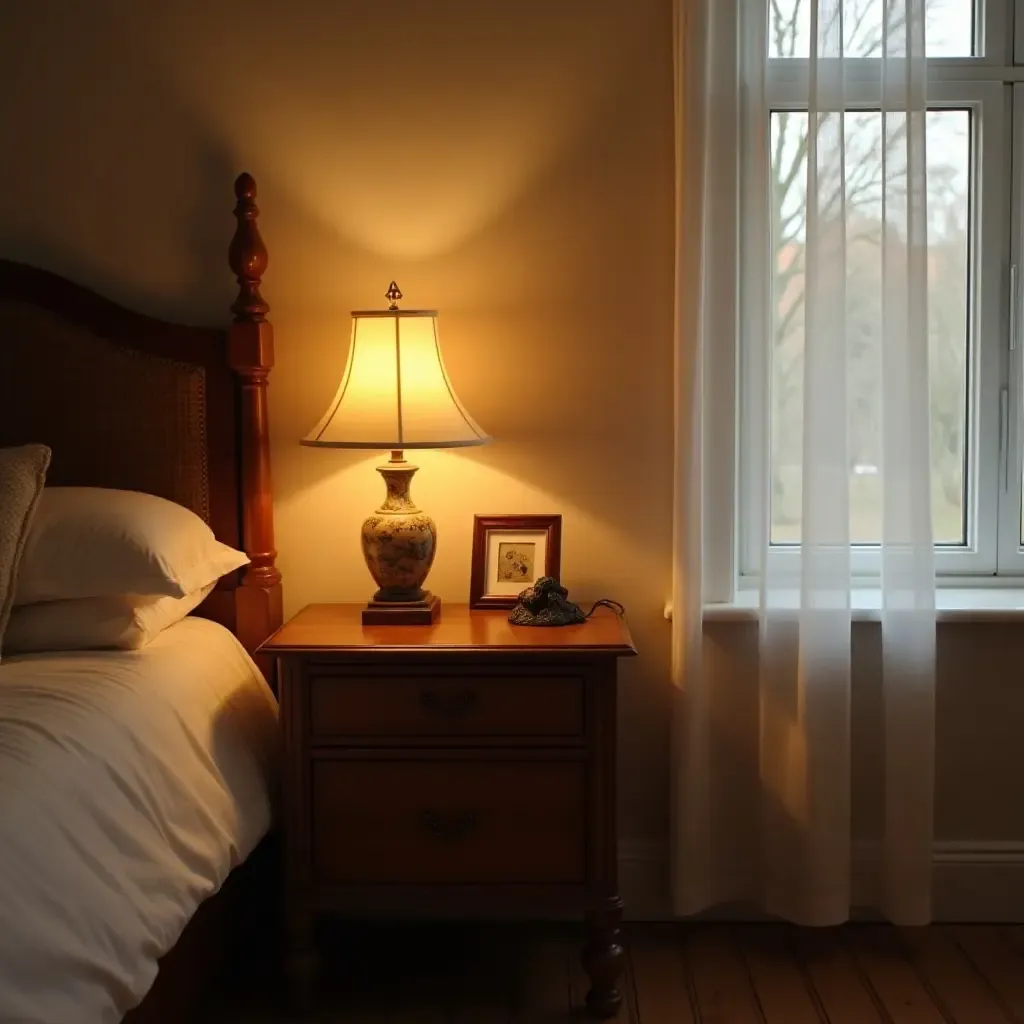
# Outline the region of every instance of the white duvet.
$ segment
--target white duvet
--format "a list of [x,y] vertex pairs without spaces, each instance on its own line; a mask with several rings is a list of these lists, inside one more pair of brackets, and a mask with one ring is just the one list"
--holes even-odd
[[141,1000],[155,979],[158,961],[174,944],[201,901],[218,889],[232,868],[248,856],[269,827],[277,736],[275,700],[238,640],[221,626],[198,618],[186,618],[139,651],[68,652],[5,657],[0,667],[0,1023],[5,1024],[113,1024]]

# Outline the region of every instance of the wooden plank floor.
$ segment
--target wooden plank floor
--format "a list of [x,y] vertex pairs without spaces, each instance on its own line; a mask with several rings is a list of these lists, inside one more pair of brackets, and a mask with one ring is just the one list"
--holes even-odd
[[[1024,928],[950,925],[911,930],[861,924],[819,931],[778,925],[629,925],[625,930],[629,958],[620,1023],[634,1024],[1024,1024]],[[578,964],[579,930],[565,926],[350,925],[329,938],[313,1024],[553,1024],[584,1019],[580,1008],[587,983]],[[281,984],[270,955],[266,964],[256,963],[211,1004],[206,1024],[277,1024],[291,1019],[282,1008]]]

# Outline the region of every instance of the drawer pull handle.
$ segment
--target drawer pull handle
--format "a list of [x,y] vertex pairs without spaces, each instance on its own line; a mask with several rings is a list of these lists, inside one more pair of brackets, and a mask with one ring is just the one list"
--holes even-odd
[[467,713],[475,707],[479,698],[478,690],[466,689],[446,693],[427,689],[420,692],[421,704],[425,710],[450,718],[457,718]]
[[442,812],[428,809],[421,814],[421,823],[424,829],[437,839],[448,842],[462,840],[468,837],[478,826],[478,814],[473,810],[446,814]]

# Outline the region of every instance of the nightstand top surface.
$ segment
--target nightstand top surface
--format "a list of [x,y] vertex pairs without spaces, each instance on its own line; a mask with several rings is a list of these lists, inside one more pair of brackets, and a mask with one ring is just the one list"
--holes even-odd
[[363,626],[360,619],[362,606],[355,604],[312,604],[304,608],[261,645],[260,652],[272,653],[375,649],[379,650],[456,651],[460,650],[539,651],[570,653],[596,652],[623,656],[636,654],[626,622],[607,608],[599,608],[585,624],[563,627],[527,627],[508,624],[508,610],[470,611],[466,605],[446,604],[442,607],[440,620],[429,626]]

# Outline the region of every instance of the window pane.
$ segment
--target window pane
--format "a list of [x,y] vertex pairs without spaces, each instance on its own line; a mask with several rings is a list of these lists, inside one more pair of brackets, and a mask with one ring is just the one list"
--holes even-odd
[[[844,56],[865,58],[880,56],[884,7],[885,0],[769,0],[768,40],[769,56],[775,58],[806,58],[810,56],[811,18],[812,8],[816,2],[823,17],[832,12],[841,12],[843,19]],[[926,18],[926,52],[929,57],[965,57],[974,55],[974,0],[925,0]]]
[[[927,123],[929,248],[928,270],[932,485],[935,542],[958,545],[966,540],[965,459],[967,450],[969,337],[968,326],[971,136],[969,111],[930,111]],[[858,543],[878,543],[881,538],[881,329],[882,149],[882,117],[877,111],[852,111],[845,114],[846,176],[846,221],[849,447],[852,540]],[[774,271],[773,290],[774,319],[771,388],[771,542],[792,543],[800,539],[804,328],[804,275],[807,113],[779,111],[772,113],[772,191]]]

